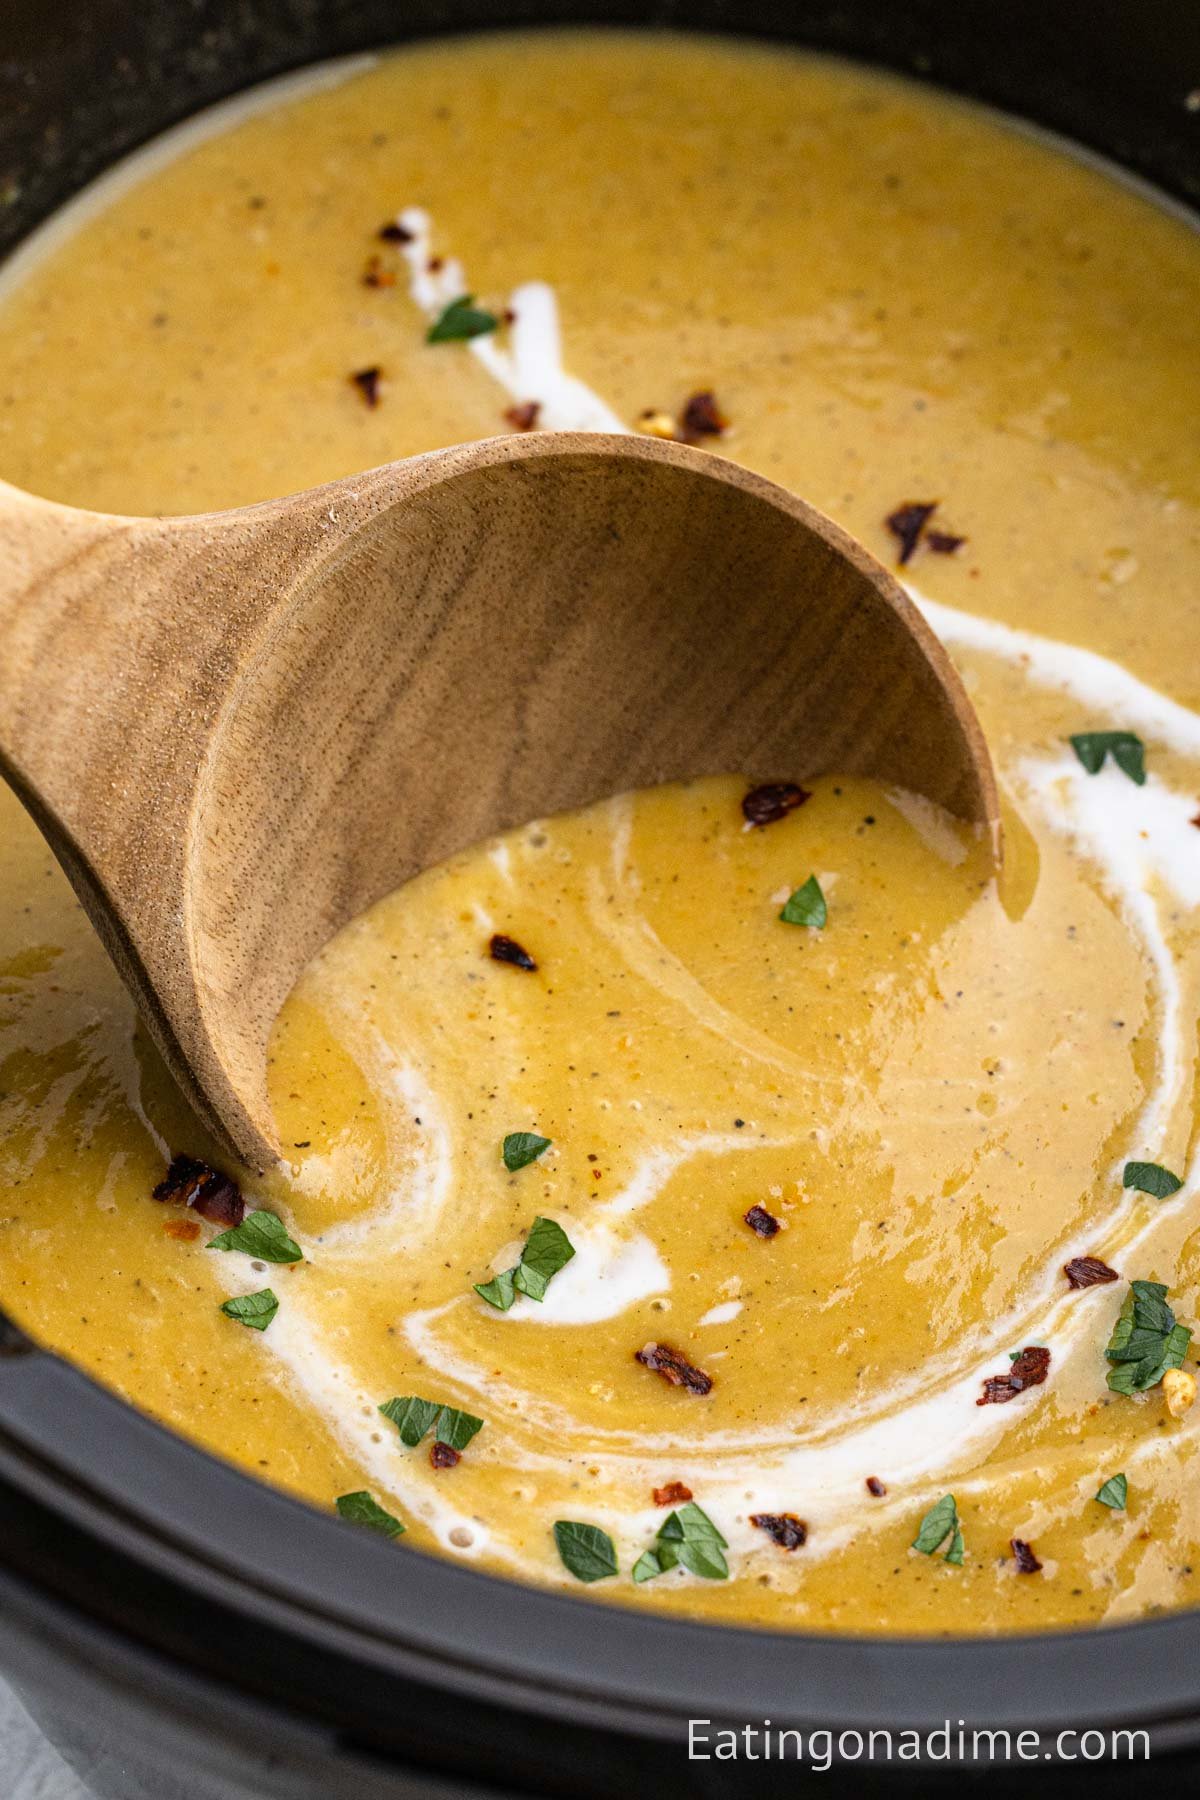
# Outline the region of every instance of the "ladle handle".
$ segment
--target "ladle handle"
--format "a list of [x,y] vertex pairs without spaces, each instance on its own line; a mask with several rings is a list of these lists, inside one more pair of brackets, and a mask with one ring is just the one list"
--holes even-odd
[[39,499],[0,482],[0,770],[32,813],[98,930],[179,1084],[215,1134],[261,1165],[271,1150],[230,1084],[212,1044],[222,997],[211,994],[188,903],[194,818],[212,738],[257,654],[313,570],[330,559],[356,524],[404,501],[437,458],[416,458],[331,487],[231,512],[163,519],[139,519],[79,511]]
[[133,520],[71,509],[0,484],[0,771],[26,805],[62,865],[173,1072],[202,1117],[221,1130],[194,1074],[203,1059],[163,992],[181,980],[192,983],[183,913],[186,824],[209,723],[222,701],[238,638],[245,634],[245,609],[224,609],[237,576],[236,546],[220,520]]

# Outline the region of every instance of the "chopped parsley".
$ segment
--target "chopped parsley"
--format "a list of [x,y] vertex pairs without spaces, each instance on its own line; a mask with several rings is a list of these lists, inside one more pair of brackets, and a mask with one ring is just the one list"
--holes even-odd
[[560,1558],[567,1569],[582,1582],[589,1583],[616,1575],[618,1571],[616,1553],[611,1537],[597,1526],[583,1522],[559,1520],[554,1523],[553,1531]]
[[729,1572],[724,1552],[728,1545],[722,1534],[698,1505],[690,1501],[668,1516],[659,1530],[654,1544],[639,1557],[632,1570],[633,1580],[639,1584],[679,1566],[702,1578],[712,1580],[727,1579]]
[[403,1443],[410,1448],[416,1448],[432,1429],[435,1440],[461,1453],[482,1428],[484,1421],[466,1412],[414,1396],[395,1397],[379,1407],[379,1411],[396,1425]]
[[1123,1174],[1123,1188],[1136,1190],[1159,1199],[1167,1198],[1179,1191],[1183,1184],[1181,1178],[1161,1165],[1155,1163],[1130,1161],[1125,1164]]
[[449,341],[466,340],[495,331],[499,323],[497,316],[475,306],[473,294],[463,294],[448,304],[427,331],[426,340],[430,344]]
[[257,1292],[233,1298],[224,1303],[220,1309],[222,1313],[251,1329],[263,1331],[270,1325],[279,1308],[279,1299],[269,1287]]
[[475,1291],[490,1305],[497,1310],[505,1312],[511,1308],[516,1298],[515,1281],[516,1269],[512,1268],[498,1274],[489,1282],[475,1285]]
[[1170,1306],[1166,1302],[1167,1286],[1156,1282],[1133,1280],[1104,1355],[1115,1365],[1109,1374],[1107,1385],[1113,1391],[1127,1395],[1148,1390],[1160,1382],[1166,1370],[1179,1367],[1187,1353],[1192,1334],[1190,1328],[1178,1323]]
[[779,914],[781,920],[790,924],[821,929],[827,924],[827,906],[825,898],[816,876],[812,874],[803,884],[793,892]]
[[279,1217],[266,1209],[248,1213],[241,1224],[213,1238],[207,1247],[211,1250],[242,1252],[260,1261],[283,1264],[303,1261],[303,1253],[290,1236]]
[[503,1140],[502,1153],[505,1166],[511,1172],[516,1172],[536,1160],[550,1145],[552,1140],[532,1132],[516,1132],[507,1134]]
[[368,1491],[362,1490],[340,1496],[335,1501],[336,1510],[341,1517],[349,1522],[375,1530],[391,1538],[402,1535],[406,1528],[403,1523],[379,1505]]
[[944,1554],[944,1560],[954,1566],[962,1566],[964,1558],[964,1543],[954,1495],[947,1494],[937,1501],[923,1517],[912,1547],[924,1555],[934,1555],[949,1539],[949,1545]]
[[575,1251],[564,1231],[554,1220],[539,1216],[531,1229],[514,1276],[516,1289],[539,1302],[543,1299],[550,1280],[574,1257]]
[[1113,1510],[1126,1510],[1128,1485],[1125,1473],[1119,1473],[1105,1480],[1095,1496],[1096,1501]]
[[1138,786],[1145,784],[1145,743],[1135,734],[1125,730],[1091,732],[1072,735],[1069,740],[1080,763],[1089,775],[1098,775],[1109,753],[1119,769]]
[[544,1299],[550,1280],[574,1257],[575,1251],[562,1228],[552,1219],[538,1215],[531,1229],[517,1265],[499,1274],[487,1283],[475,1284],[475,1290],[488,1304],[501,1311],[507,1311],[513,1304],[518,1293],[540,1302]]

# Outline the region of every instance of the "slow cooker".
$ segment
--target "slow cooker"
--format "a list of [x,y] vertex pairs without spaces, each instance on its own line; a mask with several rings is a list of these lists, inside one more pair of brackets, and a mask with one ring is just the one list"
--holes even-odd
[[[0,1319],[0,1666],[100,1800],[310,1800],[450,1796],[775,1795],[822,1782],[853,1793],[1038,1791],[1098,1795],[1126,1791],[1144,1764],[1109,1760],[1113,1730],[1147,1730],[1158,1775],[1190,1792],[1200,1764],[1200,1622],[1187,1613],[1099,1631],[964,1641],[825,1638],[677,1622],[529,1589],[373,1540],[253,1481],[165,1431]],[[206,103],[305,63],[434,33],[573,22],[685,27],[790,40],[885,65],[996,105],[1112,160],[1178,207],[1200,200],[1200,9],[1189,0],[908,0],[531,0],[92,0],[3,0],[0,11],[0,248],[6,249],[114,159]],[[807,1758],[713,1757],[716,1732],[770,1723],[801,1732]],[[1038,1733],[1034,1751],[988,1760],[961,1757],[959,1732]],[[920,1760],[876,1762],[866,1752],[870,1732],[921,1733]]]

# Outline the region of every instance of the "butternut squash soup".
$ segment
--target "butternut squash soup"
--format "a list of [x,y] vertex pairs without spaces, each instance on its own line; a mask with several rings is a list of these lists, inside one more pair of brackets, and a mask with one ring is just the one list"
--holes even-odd
[[1200,950],[1199,244],[1192,228],[1119,179],[978,109],[836,60],[712,39],[580,32],[431,43],[278,84],[190,124],[101,182],[12,260],[0,300],[0,446],[6,479],[67,503],[141,514],[236,506],[462,439],[563,426],[679,436],[760,469],[832,514],[899,570],[961,668],[992,745],[1006,800],[1006,863],[926,802],[858,780],[722,777],[612,797],[459,852],[347,927],[308,968],[275,1027],[270,1084],[287,1164],[261,1180],[223,1161],[176,1096],[66,882],[12,795],[0,793],[0,1301],[31,1334],[217,1455],[395,1542],[575,1593],[712,1619],[841,1632],[971,1633],[1126,1619],[1200,1598],[1195,1327],[1200,1309],[1196,1139]]

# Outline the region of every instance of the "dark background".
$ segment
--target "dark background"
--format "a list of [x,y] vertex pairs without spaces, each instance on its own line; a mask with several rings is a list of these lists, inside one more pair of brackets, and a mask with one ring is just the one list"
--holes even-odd
[[484,0],[0,0],[0,252],[118,155],[180,118],[241,86],[308,62],[418,35],[516,24],[594,22],[734,31],[811,43],[926,76],[1036,119],[1107,153],[1182,198],[1200,201],[1200,111],[1187,110],[1187,94],[1200,86],[1200,3],[1190,0],[840,0]]

